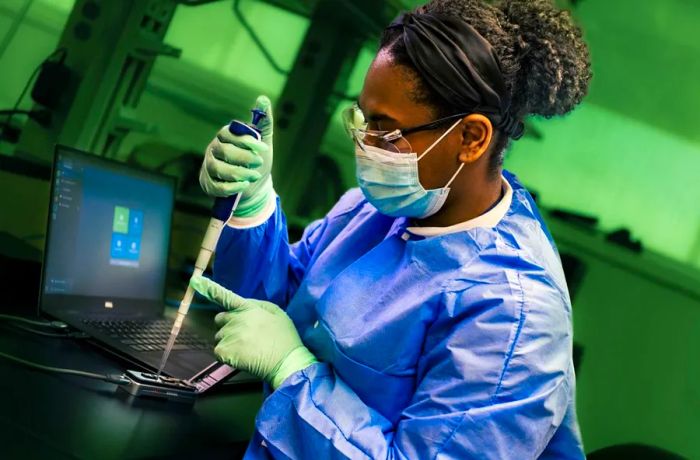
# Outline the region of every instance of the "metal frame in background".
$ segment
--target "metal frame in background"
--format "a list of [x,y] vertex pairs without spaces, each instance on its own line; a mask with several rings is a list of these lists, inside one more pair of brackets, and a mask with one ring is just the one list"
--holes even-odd
[[[59,143],[109,157],[115,156],[124,137],[131,131],[149,129],[143,123],[129,117],[130,111],[137,106],[156,58],[162,55],[179,57],[180,51],[162,42],[177,5],[196,6],[216,0],[126,0],[103,2],[92,0],[76,0],[58,45],[67,50],[66,64],[74,73],[74,81],[59,107],[53,111],[52,126],[46,128],[29,119],[25,125],[15,151],[49,162],[54,144]],[[310,24],[276,106],[276,127],[275,183],[288,213],[296,216],[318,159],[321,142],[335,107],[343,97],[352,68],[363,45],[368,39],[377,35],[402,6],[400,0],[261,0],[294,13],[310,16]]]
[[[344,97],[348,81],[360,51],[367,40],[378,35],[400,8],[396,1],[356,0],[349,1],[327,0],[317,0],[310,14],[310,24],[275,109],[275,161],[273,167],[275,187],[281,198],[284,208],[288,215],[300,216],[302,208],[302,199],[313,191],[310,181],[317,166],[321,143],[335,108]],[[271,0],[271,3],[278,3],[282,0]]]
[[67,49],[66,64],[74,74],[73,81],[65,90],[60,106],[52,112],[52,126],[44,128],[32,120],[27,120],[16,148],[16,152],[25,152],[48,162],[52,154],[54,144],[60,143],[105,156],[113,156],[125,135],[141,124],[129,117],[129,109],[136,107],[155,60],[159,55],[179,56],[180,51],[163,43],[163,39],[178,3],[173,0],[126,0],[99,2],[95,0],[77,0],[71,12],[57,47]]

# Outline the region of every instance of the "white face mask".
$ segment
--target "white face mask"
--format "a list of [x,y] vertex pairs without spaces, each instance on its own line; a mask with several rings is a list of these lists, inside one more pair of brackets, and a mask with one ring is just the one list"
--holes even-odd
[[443,188],[427,190],[420,183],[418,171],[418,162],[445,138],[462,120],[458,120],[419,157],[416,153],[397,153],[368,145],[356,145],[356,173],[359,184],[367,200],[383,214],[394,217],[424,218],[436,213],[443,207],[450,190],[450,186],[464,167],[465,163],[461,164],[456,172]]

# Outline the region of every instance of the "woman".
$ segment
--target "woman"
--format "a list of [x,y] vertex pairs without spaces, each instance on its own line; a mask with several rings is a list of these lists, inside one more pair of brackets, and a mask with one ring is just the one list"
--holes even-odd
[[241,204],[221,237],[214,267],[215,283],[198,277],[191,284],[201,293],[230,311],[218,315],[217,357],[268,381],[273,389],[262,405],[246,458],[584,458],[575,411],[570,300],[557,251],[530,195],[501,165],[505,147],[523,134],[522,117],[533,114],[547,117],[568,113],[585,95],[590,77],[588,51],[569,15],[556,10],[547,0],[506,0],[493,5],[480,0],[434,0],[412,12],[400,16],[383,34],[380,49],[368,72],[358,104],[347,111],[346,122],[355,142],[359,188],[346,193],[324,219],[310,224],[299,243],[288,245],[285,219],[271,184],[272,122],[269,99],[259,98],[258,107],[270,115],[263,124],[263,142],[233,136],[223,129],[207,150],[199,182],[210,195],[223,196],[242,191]]

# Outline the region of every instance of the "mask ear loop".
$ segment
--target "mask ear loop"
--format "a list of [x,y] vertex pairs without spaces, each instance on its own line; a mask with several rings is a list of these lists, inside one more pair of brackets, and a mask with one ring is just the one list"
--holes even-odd
[[444,133],[431,145],[425,150],[423,154],[422,154],[416,159],[419,161],[426,155],[437,145],[459,124],[461,123],[462,119],[459,119]]
[[454,181],[457,177],[465,165],[467,163],[462,162],[462,163],[459,167],[455,173],[445,186],[444,188],[446,189],[450,188],[450,186]]

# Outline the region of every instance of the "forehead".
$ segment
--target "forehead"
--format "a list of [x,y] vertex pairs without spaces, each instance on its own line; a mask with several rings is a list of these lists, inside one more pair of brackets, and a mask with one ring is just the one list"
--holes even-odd
[[380,51],[367,73],[362,91],[358,102],[365,115],[368,119],[385,117],[393,119],[402,124],[409,125],[422,123],[430,120],[431,112],[429,108],[423,104],[416,103],[411,96],[416,92],[416,75],[404,67],[395,64],[387,51]]

